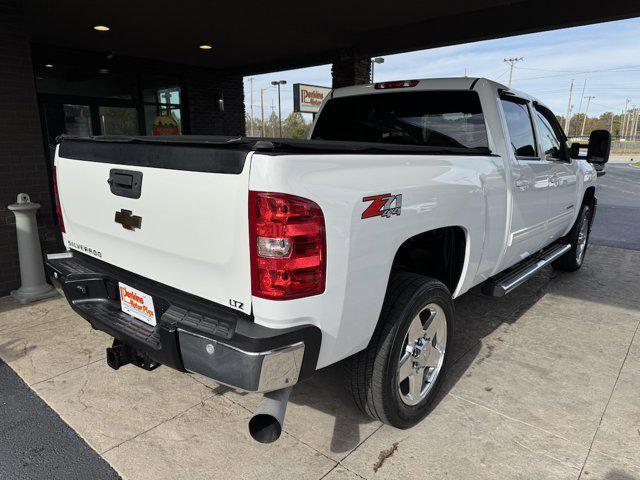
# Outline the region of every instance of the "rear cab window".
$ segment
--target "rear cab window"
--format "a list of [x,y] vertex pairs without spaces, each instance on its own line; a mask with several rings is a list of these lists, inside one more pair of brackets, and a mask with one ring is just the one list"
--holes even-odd
[[546,159],[551,160],[564,160],[568,158],[567,152],[565,150],[567,147],[565,141],[565,137],[560,126],[551,111],[536,104],[535,109],[536,120],[542,151]]
[[510,142],[514,154],[517,159],[538,159],[538,156],[534,132],[533,124],[530,112],[526,101],[516,98],[504,97],[500,99],[504,115]]
[[490,153],[485,120],[477,92],[460,90],[461,91],[425,91],[399,92],[341,97],[330,99],[323,108],[317,121],[311,138],[321,140],[365,142],[474,149]]

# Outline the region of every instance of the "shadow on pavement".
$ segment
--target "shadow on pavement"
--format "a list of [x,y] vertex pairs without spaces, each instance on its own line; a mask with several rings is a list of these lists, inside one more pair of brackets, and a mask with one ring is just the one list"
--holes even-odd
[[[551,294],[550,302],[557,302],[558,308],[552,303],[545,307],[562,316],[563,299],[569,298],[580,301],[572,303],[584,306],[585,315],[601,315],[589,310],[598,304],[617,309],[637,312],[640,307],[640,299],[637,293],[637,280],[635,272],[640,265],[640,252],[593,246],[589,250],[585,263],[580,271],[573,273],[556,272],[549,267],[504,298],[486,297],[478,286],[455,300],[456,316],[455,336],[452,361],[447,378],[437,398],[432,405],[432,411],[470,367],[480,354],[483,340],[504,324],[513,325],[546,294]],[[349,451],[364,441],[361,427],[373,422],[356,408],[344,383],[340,364],[318,372],[316,376],[302,383],[295,388],[290,401],[299,405],[304,405],[335,416],[331,451],[336,453]],[[493,353],[491,344],[482,353],[487,358]],[[501,341],[499,335],[496,340]]]
[[0,344],[0,358],[9,363],[19,359],[27,356],[31,351],[37,348],[34,346],[24,346],[24,342],[18,339],[14,339]]
[[[547,268],[543,273],[505,298],[494,298],[483,295],[477,288],[456,299],[456,333],[453,348],[453,363],[450,368],[449,375],[438,396],[432,405],[432,409],[436,408],[439,402],[463,375],[480,352],[482,339],[492,333],[502,324],[513,324],[543,296],[549,283],[557,275]],[[338,364],[319,371],[314,377],[296,386],[290,398],[290,402],[325,412],[335,417],[335,421],[330,449],[335,453],[347,452],[358,446],[366,438],[361,435],[362,427],[374,421],[360,412],[354,403],[344,383],[342,366]]]

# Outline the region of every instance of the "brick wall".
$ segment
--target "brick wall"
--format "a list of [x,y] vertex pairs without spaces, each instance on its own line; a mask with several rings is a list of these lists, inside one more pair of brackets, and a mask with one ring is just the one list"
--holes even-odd
[[0,297],[19,286],[19,272],[14,215],[5,207],[9,204],[15,203],[17,194],[21,192],[27,192],[33,201],[43,205],[37,214],[41,237],[45,242],[55,244],[57,237],[53,225],[48,174],[44,157],[43,144],[34,81],[29,40],[23,29],[23,20],[19,0],[0,0],[0,210]]
[[[237,75],[231,76],[223,76],[215,72],[209,72],[198,70],[187,73],[190,117],[191,125],[191,133],[195,135],[245,135],[245,118],[243,81],[242,76]],[[217,103],[219,93],[222,93],[224,101],[224,111],[220,112]]]

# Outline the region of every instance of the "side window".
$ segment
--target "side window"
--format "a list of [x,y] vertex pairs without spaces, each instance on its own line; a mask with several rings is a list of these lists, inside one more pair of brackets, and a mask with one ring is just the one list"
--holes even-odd
[[535,145],[535,140],[532,122],[529,111],[526,104],[521,102],[503,98],[501,102],[506,121],[510,141],[516,158],[533,158],[537,157],[537,151]]
[[562,143],[553,125],[540,110],[537,109],[535,114],[542,150],[546,159],[557,160],[563,159]]

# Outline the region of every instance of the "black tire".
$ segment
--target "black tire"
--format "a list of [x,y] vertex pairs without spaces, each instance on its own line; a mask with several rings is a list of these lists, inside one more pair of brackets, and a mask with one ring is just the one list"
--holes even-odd
[[[392,274],[387,290],[378,326],[367,348],[346,361],[346,380],[356,404],[362,412],[373,418],[395,427],[405,429],[416,424],[426,416],[446,375],[450,361],[454,329],[454,309],[451,294],[443,282],[427,277],[410,273]],[[446,344],[442,365],[425,398],[412,407],[402,400],[398,379],[399,375],[398,369],[401,352],[405,351],[405,337],[414,318],[430,304],[434,304],[441,308],[446,320]]]
[[[571,249],[564,254],[552,263],[553,268],[557,270],[570,272],[577,271],[583,264],[587,249],[591,225],[592,209],[587,205],[583,205],[574,225],[565,238],[571,245]],[[580,250],[580,245],[579,238],[582,231],[586,235],[584,248]]]

